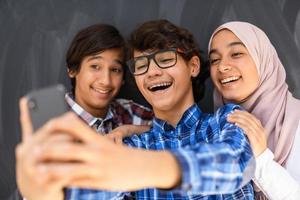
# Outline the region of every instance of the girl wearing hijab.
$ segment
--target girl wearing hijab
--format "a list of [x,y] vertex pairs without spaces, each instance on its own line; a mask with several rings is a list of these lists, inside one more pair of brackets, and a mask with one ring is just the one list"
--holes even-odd
[[294,98],[288,89],[285,70],[279,58],[275,49],[264,32],[254,25],[244,22],[230,22],[222,25],[215,30],[211,37],[209,44],[209,55],[211,66],[211,77],[216,89],[214,92],[214,102],[215,108],[230,102],[237,103],[244,107],[246,111],[236,111],[228,117],[228,120],[236,124],[245,131],[249,139],[256,157],[256,168],[254,181],[257,187],[256,199],[269,199],[273,200],[286,199],[299,199],[300,195],[300,160],[298,159],[300,152],[300,100]]

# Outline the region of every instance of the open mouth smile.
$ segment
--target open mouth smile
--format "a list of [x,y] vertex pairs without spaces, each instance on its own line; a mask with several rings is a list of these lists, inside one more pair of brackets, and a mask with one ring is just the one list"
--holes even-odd
[[172,85],[172,82],[164,82],[160,83],[157,83],[152,85],[148,87],[148,91],[149,90],[152,92],[160,91],[164,90],[168,88]]
[[106,89],[94,88],[92,87],[91,86],[92,90],[93,90],[98,93],[103,94],[107,94],[112,90]]
[[240,76],[234,76],[230,77],[223,79],[220,80],[221,83],[224,84],[230,83],[238,80],[242,77]]

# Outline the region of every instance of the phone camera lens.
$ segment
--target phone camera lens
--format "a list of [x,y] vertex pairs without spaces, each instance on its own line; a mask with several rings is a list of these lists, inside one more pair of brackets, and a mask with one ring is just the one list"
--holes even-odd
[[28,102],[28,106],[30,110],[35,110],[37,107],[36,101],[34,99],[30,99]]

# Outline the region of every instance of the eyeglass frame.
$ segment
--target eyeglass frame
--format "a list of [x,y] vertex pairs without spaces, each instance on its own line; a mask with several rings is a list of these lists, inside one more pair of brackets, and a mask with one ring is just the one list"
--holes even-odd
[[[135,76],[143,75],[144,74],[148,72],[150,65],[151,60],[153,60],[158,67],[162,69],[166,69],[175,66],[177,63],[177,59],[178,53],[181,54],[185,55],[191,51],[184,52],[177,48],[170,48],[168,49],[162,49],[154,52],[148,55],[144,55],[136,57],[127,61],[126,63],[128,67],[130,72]],[[176,57],[175,57],[176,59],[174,64],[166,67],[161,67],[157,62],[155,58],[156,54],[166,52],[168,51],[171,51],[175,53]],[[143,58],[143,57],[147,58],[148,63],[147,68],[145,72],[138,74],[134,74],[136,73],[132,72],[131,65],[130,63],[135,63],[135,61],[139,58]]]

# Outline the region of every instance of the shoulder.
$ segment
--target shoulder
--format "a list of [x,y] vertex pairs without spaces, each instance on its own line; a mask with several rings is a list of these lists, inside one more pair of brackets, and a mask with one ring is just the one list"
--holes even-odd
[[228,122],[227,123],[227,118],[228,114],[232,113],[235,109],[243,110],[244,109],[240,106],[235,104],[227,104],[217,109],[213,115],[212,117],[211,115],[211,120],[215,123],[219,124],[222,128],[223,127],[227,124],[232,124]]
[[141,125],[147,125],[151,124],[152,118],[153,118],[153,114],[152,110],[144,106],[134,102],[132,100],[122,99],[115,99],[112,103],[112,104],[114,111],[115,114],[121,116],[127,115],[128,117],[132,118],[132,124]]
[[217,117],[221,117],[225,115],[226,116],[234,110],[237,109],[242,110],[244,109],[240,106],[239,105],[230,103],[231,104],[227,104],[217,109],[215,113],[213,114]]
[[123,108],[129,111],[131,111],[135,109],[141,110],[147,112],[152,112],[152,110],[151,109],[147,107],[137,103],[131,100],[123,99],[119,98],[121,99],[116,99],[113,101],[113,105],[114,103],[115,105]]

